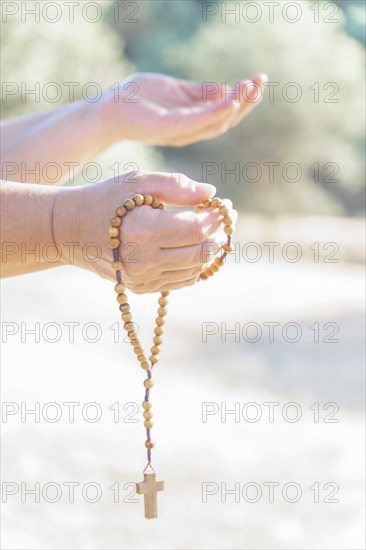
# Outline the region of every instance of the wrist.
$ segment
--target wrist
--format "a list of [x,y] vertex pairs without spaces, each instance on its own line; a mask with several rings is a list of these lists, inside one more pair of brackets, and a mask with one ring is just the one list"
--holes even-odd
[[98,124],[101,129],[102,136],[108,147],[122,140],[123,138],[121,130],[121,125],[118,120],[118,105],[119,99],[115,97],[113,90],[106,90],[98,104],[97,110]]
[[55,244],[61,256],[60,263],[63,265],[74,265],[80,267],[82,262],[80,235],[80,223],[78,211],[78,205],[81,187],[69,188],[65,188],[59,187],[54,200],[52,218],[53,236]]
[[109,143],[109,145],[129,138],[124,122],[124,111],[126,107],[126,98],[132,93],[129,89],[125,91],[123,82],[104,91],[103,95],[100,102],[100,117],[102,121],[105,138]]

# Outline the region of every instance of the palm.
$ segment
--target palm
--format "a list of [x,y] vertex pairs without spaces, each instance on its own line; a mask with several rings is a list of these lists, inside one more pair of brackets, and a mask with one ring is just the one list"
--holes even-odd
[[[116,103],[113,115],[114,123],[119,124],[124,131],[125,139],[139,140],[149,144],[179,146],[216,137],[237,124],[257,104],[251,100],[250,90],[246,95],[246,99],[239,93],[240,101],[235,101],[233,95],[228,95],[226,100],[222,101],[220,92],[210,96],[204,101],[202,83],[196,83],[154,73],[138,73],[131,76],[122,83],[123,101]],[[264,80],[260,77],[253,81],[261,88],[264,84]],[[249,83],[253,86],[252,81],[242,81],[240,90],[244,90]]]

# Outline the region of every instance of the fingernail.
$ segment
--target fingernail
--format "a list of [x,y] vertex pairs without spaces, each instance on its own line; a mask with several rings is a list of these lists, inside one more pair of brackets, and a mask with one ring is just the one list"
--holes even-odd
[[254,82],[258,80],[260,80],[264,83],[268,82],[269,79],[267,74],[265,73],[259,73],[259,74],[252,78],[252,79]]
[[211,185],[212,184],[198,182],[197,184],[196,182],[196,189],[201,193],[208,198],[214,197],[216,193],[216,189],[215,186]]

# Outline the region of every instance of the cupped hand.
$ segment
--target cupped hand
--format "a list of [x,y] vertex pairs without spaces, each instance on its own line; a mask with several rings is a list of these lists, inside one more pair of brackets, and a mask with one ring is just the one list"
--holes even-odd
[[[217,210],[195,212],[191,210],[165,210],[155,209],[150,206],[140,206],[129,212],[123,219],[120,234],[121,239],[120,256],[123,261],[122,277],[127,287],[135,293],[144,293],[175,289],[194,284],[198,279],[203,268],[223,242],[218,232],[222,220]],[[103,277],[115,280],[115,274],[111,266],[112,252],[109,248],[108,227],[116,209],[136,193],[149,194],[166,204],[181,206],[196,205],[213,196],[215,189],[211,185],[194,181],[181,174],[153,173],[142,173],[123,174],[117,178],[78,188],[60,188],[54,210],[54,230],[55,242],[63,249],[63,262],[91,270]],[[69,258],[70,242],[75,243],[73,263]],[[232,210],[232,218],[236,221],[236,212]],[[91,258],[90,250],[95,250]]]
[[184,146],[192,143],[217,137],[238,124],[261,100],[267,80],[266,75],[258,75],[252,79],[240,81],[232,88],[213,83],[197,83],[154,73],[137,73],[130,76],[115,88],[106,92],[103,98],[109,131],[114,141],[125,139],[141,141],[147,144],[162,146]]

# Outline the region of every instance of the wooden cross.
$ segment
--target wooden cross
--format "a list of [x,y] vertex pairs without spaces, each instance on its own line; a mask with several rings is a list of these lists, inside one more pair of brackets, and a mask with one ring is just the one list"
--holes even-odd
[[144,494],[144,500],[145,518],[150,519],[158,517],[157,512],[157,491],[164,491],[164,481],[156,481],[156,473],[144,473],[144,481],[136,483],[136,490],[137,494]]

